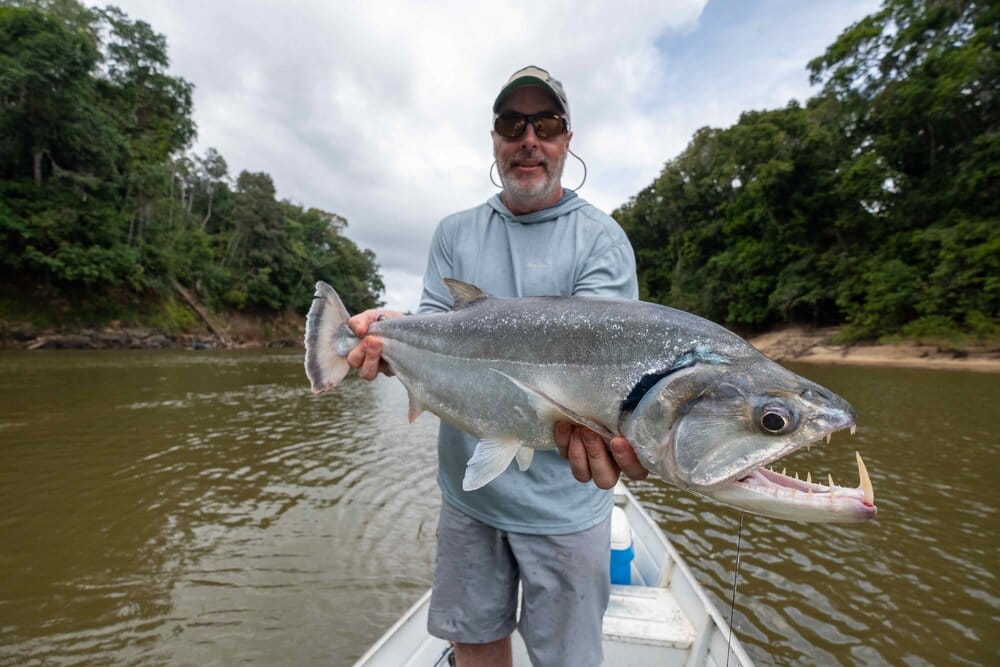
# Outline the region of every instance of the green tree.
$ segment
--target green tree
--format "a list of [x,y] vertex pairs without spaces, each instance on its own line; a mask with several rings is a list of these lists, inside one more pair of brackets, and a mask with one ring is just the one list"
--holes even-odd
[[91,74],[99,60],[95,37],[84,30],[72,29],[64,21],[33,9],[5,7],[0,8],[0,143],[0,238],[4,239],[0,266],[7,273],[35,274],[44,282],[88,285],[137,284],[142,275],[134,253],[121,241],[122,214],[108,199],[112,190],[107,179],[114,177],[114,166],[124,142],[102,105],[98,88]]
[[65,173],[79,171],[106,160],[104,155],[97,155],[91,140],[98,134],[104,139],[99,145],[106,148],[113,133],[101,122],[105,120],[99,107],[94,82],[90,75],[100,57],[91,34],[68,29],[58,20],[40,12],[22,8],[0,7],[0,106],[3,110],[0,120],[0,150],[4,177],[16,179],[30,173],[35,186],[41,187],[45,176],[58,169]]
[[[844,253],[838,272],[842,287],[839,302],[860,336],[899,330],[905,322],[920,317],[941,318],[959,328],[969,311],[996,318],[1000,301],[989,277],[992,266],[985,260],[998,245],[998,159],[1000,152],[997,121],[998,59],[995,39],[1000,10],[996,3],[887,0],[880,10],[845,30],[824,54],[809,64],[814,82],[823,84],[822,96],[839,107],[836,126],[853,153],[841,171],[840,188],[848,203],[837,224],[858,242],[853,245],[870,257],[862,261],[853,253]],[[889,284],[897,293],[885,294]]]
[[190,83],[170,73],[166,39],[145,22],[134,21],[117,8],[89,9],[72,0],[22,0],[0,10],[0,284],[46,289],[95,300],[111,294],[126,301],[168,297],[178,282],[194,289],[206,302],[220,308],[250,308],[262,311],[309,307],[315,280],[324,277],[335,282],[353,308],[374,306],[383,287],[374,256],[341,236],[347,222],[336,215],[278,200],[269,174],[243,172],[232,184],[225,159],[212,148],[200,156],[188,153],[195,131]]
[[997,123],[998,58],[996,46],[1000,7],[996,3],[904,0],[886,0],[880,10],[846,29],[822,56],[810,63],[811,78],[823,89],[803,107],[793,103],[783,109],[745,113],[730,129],[700,129],[683,153],[669,162],[655,182],[614,213],[635,245],[643,297],[689,309],[734,326],[764,327],[787,321],[849,322],[852,337],[937,329],[995,331],[1000,303],[998,284],[1000,145]]
[[733,325],[762,326],[798,318],[827,321],[836,316],[835,295],[825,269],[829,263],[827,256],[838,240],[830,225],[836,194],[829,188],[839,155],[836,139],[806,110],[793,103],[783,110],[744,113],[739,122],[728,130],[701,130],[681,156],[669,163],[655,183],[615,213],[635,244],[643,296],[685,308]]

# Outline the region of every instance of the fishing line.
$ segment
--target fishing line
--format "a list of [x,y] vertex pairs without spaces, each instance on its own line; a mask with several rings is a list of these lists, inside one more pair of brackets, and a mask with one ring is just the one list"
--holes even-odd
[[734,632],[733,622],[734,618],[735,604],[739,571],[741,551],[741,541],[744,513],[740,512],[736,558],[730,617],[729,622],[730,630],[727,650],[726,667],[729,665],[729,659],[731,652],[732,640]]

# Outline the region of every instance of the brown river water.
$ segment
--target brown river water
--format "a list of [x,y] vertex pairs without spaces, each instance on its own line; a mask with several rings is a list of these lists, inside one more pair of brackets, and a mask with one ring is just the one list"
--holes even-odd
[[[430,584],[438,493],[434,479],[436,419],[428,414],[407,425],[405,392],[395,379],[366,383],[354,379],[318,399],[309,393],[298,353],[0,352],[0,665],[126,664],[131,665],[350,665]],[[1000,375],[941,371],[804,366],[794,369],[836,391],[852,402],[860,414],[858,433],[789,457],[787,468],[855,484],[854,449],[861,450],[873,479],[880,515],[865,525],[806,525],[744,516],[734,625],[750,654],[760,665],[1000,665],[1000,589],[997,585]],[[648,480],[630,485],[677,546],[726,617],[730,611],[740,513]]]

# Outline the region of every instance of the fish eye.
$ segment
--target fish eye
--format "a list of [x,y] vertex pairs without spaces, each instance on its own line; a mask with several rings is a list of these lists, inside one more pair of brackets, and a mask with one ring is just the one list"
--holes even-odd
[[784,417],[774,412],[767,412],[763,414],[761,421],[765,429],[772,432],[777,432],[783,429],[786,423]]
[[773,434],[781,434],[790,431],[794,424],[794,419],[785,406],[777,405],[768,405],[761,408],[758,421],[763,429],[767,432]]

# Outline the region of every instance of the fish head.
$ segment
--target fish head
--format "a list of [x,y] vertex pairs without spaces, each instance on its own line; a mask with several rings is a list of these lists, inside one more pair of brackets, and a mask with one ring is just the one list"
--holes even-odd
[[768,470],[766,466],[799,449],[829,438],[834,431],[855,428],[856,413],[849,403],[833,392],[786,369],[762,355],[716,364],[700,363],[668,375],[648,392],[624,424],[623,431],[651,472],[680,487],[740,509],[771,517],[802,521],[855,522],[872,518],[876,512],[870,482],[858,456],[861,487],[847,488],[802,481]]

